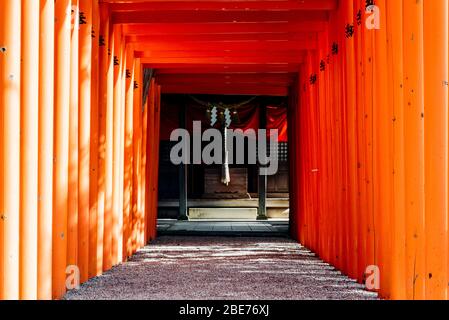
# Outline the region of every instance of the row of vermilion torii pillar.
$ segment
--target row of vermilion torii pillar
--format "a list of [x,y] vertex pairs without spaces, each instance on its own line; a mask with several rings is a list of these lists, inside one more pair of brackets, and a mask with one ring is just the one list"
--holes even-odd
[[[365,1],[340,1],[339,10],[331,14],[327,30],[319,35],[319,49],[309,52],[291,96],[290,113],[291,203],[293,236],[350,276],[363,282],[367,266],[379,266],[380,294],[386,298],[447,298],[448,267],[448,0],[375,0],[380,16],[379,31],[365,28]],[[152,80],[146,104],[142,100],[142,69],[120,32],[120,27],[110,24],[106,6],[91,0],[26,0],[20,1],[0,0],[0,298],[61,298],[65,291],[67,265],[79,266],[82,282],[123,260],[155,235],[157,176],[160,87]]]
[[395,299],[448,299],[448,235],[448,0],[375,0],[380,16],[380,29],[370,30],[364,24],[371,14],[365,14],[366,1],[340,1],[339,11],[331,13],[329,27],[319,35],[319,49],[308,53],[306,62],[301,70],[298,82],[291,94],[290,119],[291,195],[291,206],[293,222],[293,235],[323,258],[351,277],[362,282],[375,271],[371,266],[379,267],[380,284],[379,291],[381,297]]
[[0,0],[0,249],[0,299],[44,299],[61,298],[66,290],[67,270],[75,276],[73,266],[79,267],[81,283],[123,261],[155,236],[156,225],[158,146],[160,87],[152,79],[148,90],[144,95],[143,70],[139,59],[134,58],[132,48],[126,43],[120,26],[110,24],[107,6],[95,0]]

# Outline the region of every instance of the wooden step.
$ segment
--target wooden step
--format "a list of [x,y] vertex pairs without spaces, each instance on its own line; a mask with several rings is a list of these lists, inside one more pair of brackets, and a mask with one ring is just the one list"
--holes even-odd
[[189,208],[189,218],[192,219],[257,219],[257,208]]

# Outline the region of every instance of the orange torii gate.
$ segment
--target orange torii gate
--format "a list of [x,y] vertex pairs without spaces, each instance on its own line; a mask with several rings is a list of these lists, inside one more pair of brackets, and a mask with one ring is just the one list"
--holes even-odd
[[[20,0],[0,0],[0,299],[59,299],[65,294],[72,265],[79,268],[81,283],[124,261],[156,236],[161,93],[269,95],[289,96],[290,215],[292,236],[350,277],[365,282],[384,299],[448,299],[448,243],[448,59],[448,0],[355,0],[206,1]],[[151,79],[143,77],[147,69],[153,70]],[[375,286],[377,273],[381,284]]]

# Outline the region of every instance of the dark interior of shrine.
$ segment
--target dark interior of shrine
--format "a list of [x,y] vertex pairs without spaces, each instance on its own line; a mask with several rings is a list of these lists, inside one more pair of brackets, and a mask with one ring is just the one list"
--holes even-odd
[[[289,194],[287,117],[287,98],[274,96],[210,95],[163,94],[161,100],[161,117],[158,204],[158,219],[176,219],[203,220],[261,220],[265,219],[288,220]],[[240,129],[245,132],[250,129],[278,130],[278,169],[276,174],[267,176],[259,176],[259,165],[251,162],[248,157],[248,137],[245,138],[244,164],[229,164],[230,182],[227,186],[221,180],[222,164],[207,165],[203,161],[199,164],[175,165],[170,161],[170,151],[177,141],[170,141],[170,136],[174,129],[185,128],[191,133],[193,121],[200,121],[202,131],[211,128],[210,117],[210,105],[228,105],[232,115],[231,129]],[[234,154],[238,152],[234,143]],[[224,116],[218,112],[218,118]],[[203,141],[202,146],[208,143]]]

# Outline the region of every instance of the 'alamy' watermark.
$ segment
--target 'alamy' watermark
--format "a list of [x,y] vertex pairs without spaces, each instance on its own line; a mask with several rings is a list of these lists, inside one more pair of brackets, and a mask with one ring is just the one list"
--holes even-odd
[[381,26],[380,12],[380,8],[377,6],[372,4],[366,7],[366,13],[368,16],[365,22],[365,25],[368,30],[379,30]]
[[[172,147],[170,155],[171,162],[175,165],[186,164],[204,164],[208,165],[217,164],[225,165],[229,164],[260,164],[260,175],[273,175],[277,173],[278,169],[278,129],[269,129],[269,145],[267,139],[267,129],[261,129],[256,130],[250,129],[244,131],[240,129],[231,129],[225,128],[221,130],[210,128],[202,132],[200,121],[193,121],[193,128],[192,151],[191,148],[191,137],[189,131],[185,129],[177,129],[173,130],[170,137],[170,141],[178,143]],[[245,144],[247,148],[248,161],[245,163]],[[205,146],[202,150],[202,142],[210,142]],[[269,148],[272,152],[267,152]]]
[[65,282],[67,290],[71,290],[75,289],[78,290],[80,287],[80,271],[78,266],[74,265],[68,265],[66,269],[66,282]]
[[366,278],[365,282],[365,286],[367,290],[372,290],[370,291],[379,290],[380,288],[380,269],[378,266],[374,265],[368,265],[365,271],[365,278]]

